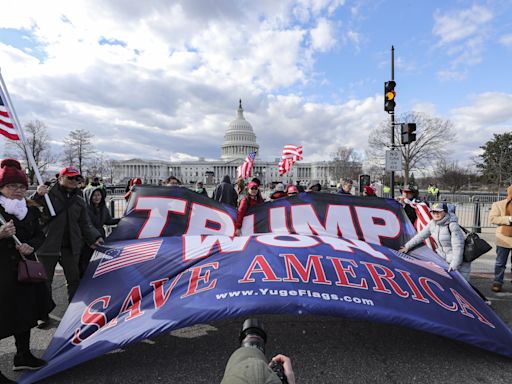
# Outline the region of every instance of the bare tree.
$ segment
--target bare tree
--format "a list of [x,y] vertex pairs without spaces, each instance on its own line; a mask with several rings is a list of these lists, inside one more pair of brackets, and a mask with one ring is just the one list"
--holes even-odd
[[330,178],[336,180],[334,181],[339,181],[341,177],[345,177],[353,179],[357,179],[362,172],[362,159],[360,155],[351,147],[343,146],[338,148],[336,152],[332,156],[333,160],[331,161],[330,174]]
[[[403,164],[404,184],[408,184],[411,171],[416,170],[420,171],[425,168],[431,168],[436,160],[445,158],[447,154],[446,145],[447,141],[453,142],[455,138],[451,121],[430,116],[426,114],[417,112],[412,112],[397,116],[397,122],[416,123],[417,127],[417,140],[408,145],[400,145],[401,141],[401,129],[400,125],[394,125],[393,130],[395,144],[402,154]],[[382,122],[379,126],[372,130],[369,136],[369,147],[367,154],[369,158],[378,159],[384,159],[386,149],[390,149],[390,132],[391,134],[390,122],[387,120]]]
[[[45,124],[38,120],[29,122],[25,125],[24,129],[27,145],[30,149],[33,155],[36,165],[42,175],[47,170],[48,166],[56,161],[56,157],[52,152],[50,142],[50,138]],[[29,161],[29,156],[26,148],[21,141],[9,141],[9,145],[13,147],[15,154],[14,156],[23,160],[27,164],[29,184],[34,184],[35,171],[32,165]]]
[[64,152],[63,159],[66,165],[76,165],[81,173],[82,173],[85,167],[85,163],[92,158],[95,152],[91,140],[95,136],[85,129],[72,130],[64,140]]
[[468,169],[460,167],[457,162],[450,162],[450,163],[443,159],[437,161],[435,170],[434,171],[436,177],[439,182],[444,188],[448,188],[452,193],[454,193],[461,189],[464,185],[468,184],[468,177],[470,173]]

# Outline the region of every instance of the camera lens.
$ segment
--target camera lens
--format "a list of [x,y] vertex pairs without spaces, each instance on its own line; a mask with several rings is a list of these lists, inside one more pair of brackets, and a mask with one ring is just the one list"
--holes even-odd
[[240,340],[241,346],[246,347],[254,347],[260,349],[265,354],[265,345],[267,338],[266,334],[264,330],[262,322],[261,323],[258,319],[250,318],[244,321],[240,335]]

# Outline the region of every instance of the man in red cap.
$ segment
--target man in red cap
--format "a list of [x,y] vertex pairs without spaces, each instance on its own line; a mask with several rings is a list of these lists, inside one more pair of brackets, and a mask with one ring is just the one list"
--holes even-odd
[[[70,303],[78,287],[80,278],[79,269],[79,259],[83,240],[91,247],[95,247],[103,242],[101,235],[92,225],[87,211],[86,204],[78,187],[83,178],[75,167],[66,167],[60,171],[57,183],[51,188],[45,185],[38,186],[37,190],[31,198],[43,207],[43,216],[44,230],[46,234],[46,240],[39,249],[38,253],[48,275],[48,287],[50,291],[57,262],[61,264],[67,283],[68,299]],[[47,193],[56,212],[54,217],[50,216],[44,197]]]

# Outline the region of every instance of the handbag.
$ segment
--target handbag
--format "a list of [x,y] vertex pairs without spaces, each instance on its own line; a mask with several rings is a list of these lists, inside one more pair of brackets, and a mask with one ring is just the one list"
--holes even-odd
[[27,259],[21,254],[21,259],[18,264],[18,282],[23,283],[38,283],[47,281],[47,276],[43,264],[38,261],[36,255],[36,260]]
[[464,245],[463,262],[471,262],[475,260],[482,255],[486,253],[492,249],[492,246],[485,240],[480,238],[477,233],[471,232],[460,226],[463,231],[467,234]]
[[[43,265],[39,261],[36,254],[34,253],[35,260],[27,259],[24,255],[20,253],[20,257],[21,259],[18,263],[18,274],[17,278],[18,282],[23,283],[34,283],[45,282],[47,278],[46,272]],[[17,246],[22,244],[16,235],[11,236]],[[0,212],[0,224],[6,224],[6,220]]]

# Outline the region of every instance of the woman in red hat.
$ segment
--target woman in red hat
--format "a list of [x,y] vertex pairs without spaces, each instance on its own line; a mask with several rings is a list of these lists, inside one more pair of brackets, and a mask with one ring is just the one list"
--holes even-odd
[[[48,293],[44,283],[20,283],[17,279],[17,270],[21,254],[27,258],[32,259],[35,251],[43,243],[45,236],[39,225],[39,219],[40,213],[37,207],[29,204],[25,197],[28,185],[28,180],[18,161],[14,159],[3,159],[0,164],[0,213],[3,218],[0,228],[0,301],[2,305],[2,314],[0,318],[0,339],[11,336],[15,338],[17,352],[14,358],[14,370],[37,369],[45,365],[45,361],[33,356],[30,350],[30,329],[37,325],[38,320],[47,316],[55,306]],[[14,382],[8,379],[0,373],[0,383]],[[16,245],[13,235],[21,241],[21,245]]]
[[259,186],[257,182],[251,181],[248,185],[247,193],[240,202],[238,210],[236,223],[235,225],[236,231],[236,235],[239,236],[241,235],[241,231],[243,220],[249,208],[260,204],[265,203],[259,191]]

